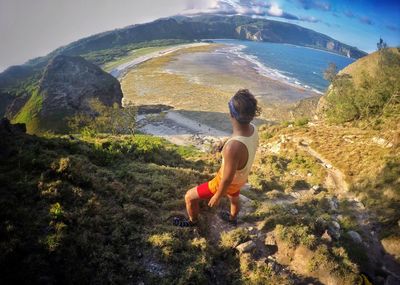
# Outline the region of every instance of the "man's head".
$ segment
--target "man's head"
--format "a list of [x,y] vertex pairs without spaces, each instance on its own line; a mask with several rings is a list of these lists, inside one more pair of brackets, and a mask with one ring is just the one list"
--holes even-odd
[[254,117],[258,116],[260,113],[260,107],[257,106],[257,101],[253,94],[252,95],[248,89],[240,89],[231,99],[228,104],[230,111],[231,117],[232,117],[241,124],[248,124],[252,121]]

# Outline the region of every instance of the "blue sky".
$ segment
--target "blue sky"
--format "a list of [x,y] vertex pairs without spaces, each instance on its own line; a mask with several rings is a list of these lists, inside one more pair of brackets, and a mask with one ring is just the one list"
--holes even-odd
[[357,0],[351,1],[339,0],[341,1],[317,0],[277,0],[273,1],[253,0],[224,0],[208,1],[204,1],[206,7],[199,7],[193,6],[194,11],[200,10],[213,13],[218,12],[225,14],[242,14],[249,15],[293,23],[306,27],[325,34],[343,42],[359,48],[367,52],[373,52],[376,48],[376,44],[380,36],[391,46],[400,46],[400,1]]

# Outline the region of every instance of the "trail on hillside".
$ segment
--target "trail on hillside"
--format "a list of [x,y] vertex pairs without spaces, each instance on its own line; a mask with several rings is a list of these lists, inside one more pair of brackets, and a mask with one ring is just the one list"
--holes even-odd
[[309,141],[305,138],[297,138],[297,137],[292,140],[298,148],[304,150],[313,157],[317,159],[317,161],[325,167],[327,174],[325,185],[328,189],[334,189],[334,193],[340,198],[349,201],[354,208],[354,213],[356,217],[362,233],[365,238],[364,244],[368,249],[366,253],[372,263],[379,267],[388,274],[392,275],[398,279],[400,279],[400,266],[393,258],[386,254],[380,241],[378,235],[380,228],[376,218],[359,200],[353,192],[349,191],[349,186],[345,179],[345,174],[337,168],[333,166],[331,162],[311,147]]
[[[350,189],[349,185],[345,179],[345,174],[322,155],[310,146],[310,139],[303,137],[286,137],[286,141],[292,141],[297,148],[304,151],[316,160],[326,171],[326,177],[323,185],[324,189],[330,189],[335,198],[348,201],[353,209],[353,213],[358,222],[360,232],[363,238],[363,243],[367,249],[366,253],[372,266],[371,270],[378,268],[400,280],[400,267],[393,258],[386,254],[380,242],[378,234],[380,230],[377,220],[371,212],[364,206]],[[175,112],[169,111],[159,120],[147,120],[145,115],[139,118],[144,124],[141,130],[147,133],[163,137],[170,141],[179,145],[192,145],[202,151],[210,151],[210,146],[229,134],[189,119]],[[237,227],[246,229],[252,237],[255,247],[252,256],[255,260],[266,260],[274,258],[274,253],[268,252],[264,244],[266,234],[258,230],[258,222],[246,222],[245,216],[255,210],[253,206],[253,201],[241,194],[241,210],[239,216],[239,223]],[[214,246],[218,247],[220,242],[222,233],[232,231],[235,227],[226,223],[219,217],[218,213],[222,208],[229,210],[229,204],[226,200],[218,209],[211,209],[205,205],[201,212],[204,222],[201,234]],[[307,190],[296,190],[290,196],[271,201],[272,204],[292,205],[312,194]],[[289,274],[296,279],[296,275],[286,266],[282,266],[274,261],[276,272]],[[223,263],[218,266],[224,268]],[[270,203],[266,201],[262,203]]]

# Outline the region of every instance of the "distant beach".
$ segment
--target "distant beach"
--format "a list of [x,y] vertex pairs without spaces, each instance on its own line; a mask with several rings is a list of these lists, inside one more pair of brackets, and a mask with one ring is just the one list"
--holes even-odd
[[291,84],[279,77],[264,76],[252,60],[244,57],[236,51],[237,47],[221,44],[198,43],[189,45],[183,45],[165,52],[149,54],[118,67],[119,77],[124,95],[124,102],[130,101],[137,105],[149,105],[162,104],[175,108],[167,112],[156,121],[148,120],[143,116],[138,119],[147,123],[141,128],[143,132],[163,137],[175,143],[182,144],[192,143],[200,147],[205,138],[212,141],[230,133],[231,129],[228,112],[227,103],[233,94],[240,88],[248,88],[255,94],[263,110],[262,116],[256,121],[256,125],[279,119],[285,107],[304,98],[319,96],[319,94],[300,85]]
[[122,64],[114,68],[110,71],[110,74],[119,79],[123,77],[126,72],[135,67],[135,66],[148,60],[174,52],[180,49],[199,46],[206,45],[208,44],[206,43],[193,43],[189,44],[184,44],[167,48],[163,50],[150,53],[143,56],[141,56],[130,61]]

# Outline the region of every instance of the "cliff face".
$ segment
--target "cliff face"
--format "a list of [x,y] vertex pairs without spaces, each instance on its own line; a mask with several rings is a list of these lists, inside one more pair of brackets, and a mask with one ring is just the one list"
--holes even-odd
[[113,77],[95,65],[88,62],[80,57],[75,57],[60,55],[51,60],[45,69],[42,77],[32,94],[17,97],[9,106],[7,113],[8,117],[13,119],[13,121],[27,124],[28,132],[45,131],[64,132],[67,128],[66,117],[71,116],[79,112],[90,112],[88,103],[90,99],[95,98],[99,99],[104,105],[111,106],[116,102],[120,107],[122,98],[122,93],[119,82]]

